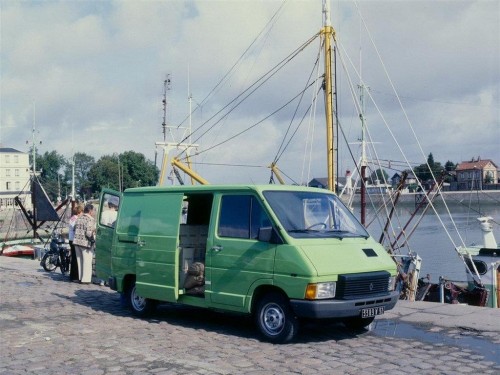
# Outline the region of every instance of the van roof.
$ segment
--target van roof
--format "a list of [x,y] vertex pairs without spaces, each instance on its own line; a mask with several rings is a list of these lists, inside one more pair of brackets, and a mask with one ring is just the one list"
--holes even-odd
[[260,185],[246,184],[222,184],[220,185],[186,185],[143,187],[126,189],[124,194],[131,193],[160,192],[204,192],[227,191],[255,191],[259,192],[272,190],[275,191],[313,191],[327,193],[332,193],[329,190],[311,187],[292,185],[286,185],[264,184]]

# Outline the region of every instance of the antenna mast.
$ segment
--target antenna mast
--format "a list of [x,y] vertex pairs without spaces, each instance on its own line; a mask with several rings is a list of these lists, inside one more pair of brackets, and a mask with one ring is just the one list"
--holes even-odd
[[166,142],[166,136],[167,128],[166,119],[167,99],[167,91],[170,91],[171,87],[171,83],[170,74],[167,74],[166,78],[164,81],[164,87],[162,105],[163,103],[163,120],[162,125],[163,137],[163,141]]
[[189,122],[188,133],[189,139],[188,137],[188,142],[191,143],[192,125],[192,94],[190,88],[190,70],[188,65],[188,93],[189,113]]
[[[191,115],[189,119],[188,139],[188,143],[180,143],[176,142],[172,129],[175,127],[167,125],[166,115],[167,105],[167,93],[171,88],[171,80],[169,73],[164,81],[163,100],[162,98],[163,108],[163,121],[162,125],[163,137],[163,142],[155,142],[156,148],[161,147],[163,150],[163,157],[158,184],[158,186],[164,185],[165,175],[166,177],[169,161],[169,155],[172,150],[180,150],[185,153],[189,164],[190,164],[189,158],[191,149],[199,147],[197,144],[191,144]],[[175,161],[177,162],[176,167],[181,160],[178,160],[174,157],[170,162],[173,166]],[[191,108],[191,94],[189,94],[189,104]],[[181,139],[185,139],[185,134],[183,134]],[[179,130],[181,126],[179,126],[174,129]],[[183,131],[187,131],[184,126]],[[194,179],[192,178],[192,182],[194,185]],[[171,137],[171,140],[166,139]],[[169,137],[166,136],[168,132]]]

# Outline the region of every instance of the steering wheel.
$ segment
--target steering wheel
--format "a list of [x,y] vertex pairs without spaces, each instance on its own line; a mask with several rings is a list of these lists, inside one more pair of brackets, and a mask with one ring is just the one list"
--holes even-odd
[[319,226],[323,227],[320,229],[325,229],[327,226],[328,225],[322,222],[317,222],[319,223],[316,223],[312,225],[305,229],[309,230],[315,227]]

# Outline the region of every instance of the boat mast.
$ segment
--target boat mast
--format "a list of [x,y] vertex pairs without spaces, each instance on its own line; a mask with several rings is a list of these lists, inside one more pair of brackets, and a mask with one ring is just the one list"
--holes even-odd
[[362,82],[361,85],[358,86],[360,90],[360,100],[361,110],[360,117],[362,129],[361,136],[361,145],[362,149],[361,154],[361,164],[360,177],[361,181],[360,202],[361,207],[360,218],[361,224],[364,225],[366,224],[366,173],[367,163],[366,152],[365,129],[366,124],[365,121],[365,111],[364,92],[366,88]]
[[32,212],[32,222],[33,238],[37,238],[37,220],[36,199],[34,191],[34,186],[36,178],[36,160],[35,137],[35,124],[36,112],[35,101],[33,101],[33,116],[32,139],[32,149],[33,173],[31,183],[31,190]]
[[35,176],[36,172],[36,159],[35,140],[35,118],[36,116],[35,111],[36,111],[35,107],[35,103],[33,100],[33,117],[32,136],[32,150],[33,172],[33,176]]
[[336,118],[333,114],[333,103],[334,97],[333,90],[335,77],[332,71],[332,47],[331,42],[335,37],[335,31],[331,25],[329,8],[327,0],[323,0],[323,27],[320,33],[323,39],[324,51],[325,77],[324,75],[325,105],[325,111],[327,132],[326,133],[327,151],[328,189],[335,192],[335,158],[334,135],[334,129]]

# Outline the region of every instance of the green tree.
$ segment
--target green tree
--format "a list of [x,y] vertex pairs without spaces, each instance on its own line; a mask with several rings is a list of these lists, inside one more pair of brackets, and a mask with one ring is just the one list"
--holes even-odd
[[432,180],[433,174],[436,179],[441,175],[441,173],[444,169],[440,162],[435,162],[432,153],[430,153],[427,160],[427,164],[422,164],[414,168],[414,172],[416,177],[422,181]]
[[75,163],[75,193],[81,196],[92,196],[92,184],[89,178],[89,172],[95,163],[94,157],[82,152],[76,152],[73,157],[66,160],[64,177],[68,185],[71,192],[72,176],[72,164],[73,158]]
[[457,164],[453,163],[453,162],[448,160],[445,164],[444,167],[445,171],[447,172],[444,178],[444,181],[448,183],[450,183],[456,180],[455,176],[449,173],[450,172],[452,172],[456,170]]
[[369,178],[369,182],[372,184],[376,184],[377,183],[377,179],[380,183],[387,183],[389,176],[387,172],[384,169],[380,168],[372,172]]
[[123,182],[124,188],[139,186],[154,186],[158,180],[159,174],[158,168],[151,161],[147,160],[143,154],[132,151],[128,151],[119,155],[119,160],[123,170]]
[[91,187],[91,195],[95,196],[104,188],[109,188],[119,190],[120,182],[119,183],[118,158],[116,155],[104,155],[94,164],[93,164],[88,173],[88,177]]
[[490,184],[495,182],[494,181],[493,175],[491,171],[488,171],[484,179],[484,183],[486,184]]
[[48,196],[52,201],[56,201],[59,194],[63,194],[67,187],[64,180],[61,175],[65,164],[65,158],[56,151],[46,151],[44,154],[36,157],[36,168],[40,173],[40,180]]
[[130,187],[149,186],[155,185],[159,176],[159,171],[152,161],[147,160],[143,154],[132,151],[128,151],[118,155],[106,155],[100,158],[91,168],[88,174],[93,194],[96,195],[104,188],[109,188],[117,190],[123,190]]
[[451,172],[449,171],[454,171],[456,169],[457,165],[458,164],[452,163],[454,162],[448,160],[445,164],[444,167],[446,171]]

